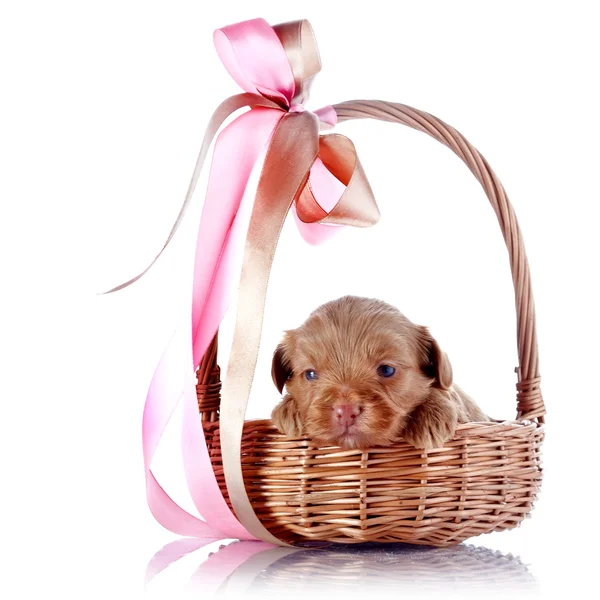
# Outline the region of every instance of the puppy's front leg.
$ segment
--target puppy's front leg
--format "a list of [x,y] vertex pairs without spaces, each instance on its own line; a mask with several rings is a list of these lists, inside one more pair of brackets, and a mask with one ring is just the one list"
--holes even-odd
[[303,435],[302,421],[300,415],[297,404],[291,395],[286,395],[278,405],[274,409],[271,416],[271,419],[278,430],[288,437],[298,437]]
[[426,400],[410,413],[402,435],[406,441],[417,448],[430,449],[442,447],[444,443],[453,437],[458,423],[458,413],[457,408],[447,392],[441,390],[433,389]]

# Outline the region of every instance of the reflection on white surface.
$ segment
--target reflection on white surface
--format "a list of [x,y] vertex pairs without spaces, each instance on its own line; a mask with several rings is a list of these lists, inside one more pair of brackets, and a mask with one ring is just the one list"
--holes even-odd
[[405,591],[410,590],[447,592],[450,587],[455,593],[460,587],[467,591],[491,591],[526,590],[537,591],[536,580],[518,558],[481,547],[462,545],[450,548],[430,548],[383,544],[365,547],[353,546],[331,550],[308,551],[283,557],[258,574],[250,587],[253,592],[277,588],[282,591],[292,584],[296,591],[332,590],[380,589],[392,588]]
[[[423,595],[485,594],[516,595],[537,593],[539,589],[536,579],[518,557],[481,547],[463,544],[449,548],[435,548],[397,544],[331,545],[326,548],[282,548],[256,542],[234,542],[221,547],[205,559],[201,559],[187,586],[194,597],[206,597],[212,595],[238,596],[242,594],[253,596],[286,596],[290,597],[339,593],[350,597],[363,596],[375,590],[379,597],[393,592],[395,596],[407,593]],[[148,565],[148,582],[161,571],[180,558],[206,544],[191,540],[178,540],[159,551]]]

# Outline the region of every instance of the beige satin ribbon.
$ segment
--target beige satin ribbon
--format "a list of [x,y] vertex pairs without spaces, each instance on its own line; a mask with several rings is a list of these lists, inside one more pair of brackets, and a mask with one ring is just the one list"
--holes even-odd
[[284,49],[293,74],[295,85],[295,91],[293,102],[300,104],[304,103],[308,97],[313,78],[321,69],[321,61],[315,36],[311,25],[306,19],[278,24],[273,27]]
[[[265,541],[277,544],[284,544],[267,531],[255,514],[245,488],[241,462],[241,442],[245,415],[258,355],[269,275],[280,233],[289,210],[295,199],[298,212],[308,222],[322,222],[353,225],[363,227],[373,225],[379,219],[379,212],[352,143],[342,136],[329,135],[318,139],[318,119],[311,113],[289,113],[280,121],[267,152],[250,221],[245,248],[238,297],[236,321],[230,357],[222,391],[220,418],[220,433],[224,475],[230,499],[237,517],[245,528],[254,536]],[[326,165],[348,187],[329,215],[318,205],[308,184],[309,170],[318,155]]]
[[241,464],[241,441],[246,409],[255,369],[261,334],[264,306],[270,270],[281,229],[292,203],[305,185],[311,167],[318,154],[318,121],[312,113],[289,113],[280,121],[266,155],[248,230],[239,289],[236,322],[229,362],[223,385],[220,415],[220,431],[223,468],[228,492],[237,518],[252,535],[267,542],[278,544],[282,543],[266,530],[255,514],[245,489]]
[[184,200],[174,224],[163,246],[151,263],[140,273],[131,279],[99,295],[108,294],[126,288],[141,278],[156,262],[171,241],[182,221],[193,195],[211,144],[220,127],[230,115],[245,107],[264,107],[282,109],[278,104],[258,94],[244,93],[226,98],[217,108],[208,123],[196,163]]
[[348,225],[356,227],[369,227],[378,222],[380,215],[372,190],[357,155],[353,142],[345,136],[337,134],[330,134],[319,138],[319,157],[328,170],[342,183],[346,186],[346,190],[334,207],[327,213],[316,201],[308,185],[297,203],[298,216],[301,220],[308,223],[317,222]]

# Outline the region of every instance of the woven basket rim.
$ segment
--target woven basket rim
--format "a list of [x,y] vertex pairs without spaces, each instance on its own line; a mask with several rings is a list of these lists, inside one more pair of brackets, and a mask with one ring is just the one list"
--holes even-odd
[[[465,444],[465,440],[490,437],[516,437],[527,438],[537,433],[545,433],[545,424],[533,420],[522,419],[524,420],[507,420],[503,421],[497,420],[472,422],[459,424],[456,429],[454,436],[441,447],[421,451],[429,454],[441,451],[455,443]],[[244,429],[269,429],[269,435],[274,435],[283,441],[300,446],[310,447],[316,449],[328,450],[339,447],[339,452],[360,453],[393,448],[398,445],[408,443],[400,436],[395,438],[391,444],[384,446],[375,446],[367,448],[360,448],[346,449],[333,445],[322,445],[314,442],[311,438],[304,436],[288,437],[278,431],[270,419],[249,419],[244,421]],[[220,420],[211,421],[204,421],[203,426],[208,429],[220,428]],[[246,430],[243,435],[247,435]]]
[[[498,431],[507,430],[513,428],[526,428],[543,429],[545,424],[534,420],[524,419],[509,419],[505,420],[491,419],[488,421],[473,421],[458,424],[455,431],[457,432],[475,428],[493,428]],[[246,419],[244,424],[266,425],[270,425],[273,429],[277,429],[270,419],[266,418],[257,418],[255,419]],[[212,422],[205,422],[204,425],[219,425],[219,420]],[[305,436],[299,436],[288,439],[310,439]],[[402,440],[401,436],[396,439]],[[281,434],[284,438],[284,434]]]

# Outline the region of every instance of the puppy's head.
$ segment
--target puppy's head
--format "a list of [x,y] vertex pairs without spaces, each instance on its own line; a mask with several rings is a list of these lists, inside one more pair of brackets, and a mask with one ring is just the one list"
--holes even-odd
[[272,368],[273,381],[280,392],[286,387],[298,410],[305,434],[319,443],[336,445],[347,448],[358,448],[389,444],[397,437],[413,409],[427,397],[431,386],[447,389],[452,385],[452,370],[448,360],[426,328],[414,324],[392,306],[377,300],[347,296],[320,306],[299,328],[287,332],[274,354]]

